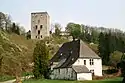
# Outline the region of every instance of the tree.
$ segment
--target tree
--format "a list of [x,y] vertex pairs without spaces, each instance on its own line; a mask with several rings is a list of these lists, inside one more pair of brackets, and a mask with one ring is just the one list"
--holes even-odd
[[5,14],[1,12],[0,13],[0,29],[4,30],[2,29],[4,29],[5,18]]
[[29,30],[26,35],[27,39],[31,39],[31,31]]
[[20,29],[20,33],[21,35],[25,35],[26,32],[24,27],[23,26],[19,26],[21,27],[18,29]]
[[61,30],[61,25],[57,23],[53,26],[55,27],[55,34],[56,36],[60,36]]
[[9,32],[12,30],[10,29],[11,27],[11,19],[10,15],[7,15],[6,13],[5,18],[5,30]]
[[48,76],[48,66],[49,56],[49,52],[47,47],[44,41],[40,40],[42,41],[37,42],[36,47],[34,49],[33,58],[34,66],[33,73],[36,79],[37,77],[37,79],[40,78],[44,78],[42,77],[47,78]]
[[110,63],[112,66],[117,67],[117,65],[121,60],[122,54],[123,56],[122,52],[116,51],[114,51],[114,52],[110,54]]
[[16,28],[15,33],[19,35],[20,35],[20,30],[19,25],[16,25]]
[[122,83],[125,83],[125,60],[121,60],[117,65],[117,68],[121,70],[122,76],[123,78],[124,76]]
[[12,23],[12,26],[11,31],[15,33],[16,31],[16,24],[14,23]]
[[70,35],[74,38],[72,39],[80,38],[81,32],[82,28],[81,30],[81,25],[73,23],[68,23],[66,29],[66,31],[70,33]]
[[104,63],[105,52],[104,54],[105,46],[104,48],[105,42],[104,44],[105,38],[104,40],[105,37],[103,33],[101,32],[99,36],[99,46],[98,44],[99,55],[102,59],[103,63],[102,61],[103,65],[105,62]]

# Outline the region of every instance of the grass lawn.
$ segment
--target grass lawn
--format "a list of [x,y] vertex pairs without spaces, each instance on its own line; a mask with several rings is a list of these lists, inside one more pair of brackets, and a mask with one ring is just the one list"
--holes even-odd
[[123,78],[118,77],[118,78],[109,79],[99,80],[85,81],[73,81],[59,80],[45,80],[47,79],[41,80],[43,79],[36,80],[32,79],[24,81],[23,83],[121,83],[122,79]]

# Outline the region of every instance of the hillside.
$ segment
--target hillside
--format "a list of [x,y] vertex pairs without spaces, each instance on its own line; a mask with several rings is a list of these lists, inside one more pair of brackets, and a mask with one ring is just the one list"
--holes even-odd
[[[25,62],[22,64],[31,64],[32,62],[32,56],[34,49],[35,45],[38,40],[33,40],[31,39],[27,40],[25,36],[21,35],[19,35],[12,33],[11,34],[1,31],[0,32],[0,68],[2,73],[11,74],[11,75],[13,74],[9,72],[14,70],[15,69],[11,69],[9,68],[13,66],[16,67],[15,64],[17,65],[23,62]],[[44,40],[47,42],[49,50],[50,50],[50,59],[53,56],[61,45],[63,43],[69,41],[65,38],[52,37],[50,38],[45,38]],[[26,70],[24,71],[30,71],[28,70],[27,70],[29,66],[25,65],[22,65],[26,67],[22,68]],[[22,58],[24,58],[22,59],[24,60],[19,62],[19,59]],[[30,70],[31,72],[31,68],[29,68]],[[15,63],[14,64],[14,65],[11,64]]]

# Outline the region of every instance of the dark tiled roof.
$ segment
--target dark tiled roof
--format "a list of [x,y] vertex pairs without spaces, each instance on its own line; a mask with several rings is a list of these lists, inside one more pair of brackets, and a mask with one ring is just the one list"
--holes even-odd
[[77,40],[75,41],[64,43],[58,51],[50,61],[51,62],[58,62],[60,63],[56,66],[62,68],[68,67],[71,67],[74,62],[79,58],[101,58],[93,51],[81,40]]
[[[71,41],[73,42],[68,42],[63,44],[62,46],[54,56],[51,60],[51,62],[58,62],[58,61],[62,63],[59,63],[60,67],[69,67],[77,60],[79,53],[79,48],[78,50],[79,47],[79,43],[78,45],[79,41]],[[65,61],[62,60],[65,59]]]
[[90,73],[89,69],[85,66],[83,65],[79,65],[75,66],[73,65],[72,67],[76,73]]

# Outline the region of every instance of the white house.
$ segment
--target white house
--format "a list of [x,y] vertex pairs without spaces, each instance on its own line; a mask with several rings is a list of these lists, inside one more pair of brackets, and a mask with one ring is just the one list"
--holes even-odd
[[51,60],[50,63],[51,61],[51,71],[52,69],[51,79],[59,79],[76,80],[92,80],[92,77],[93,75],[98,76],[102,76],[102,61],[100,57],[93,51],[81,40],[73,40],[75,41],[68,42],[63,44],[62,46],[54,56]]

